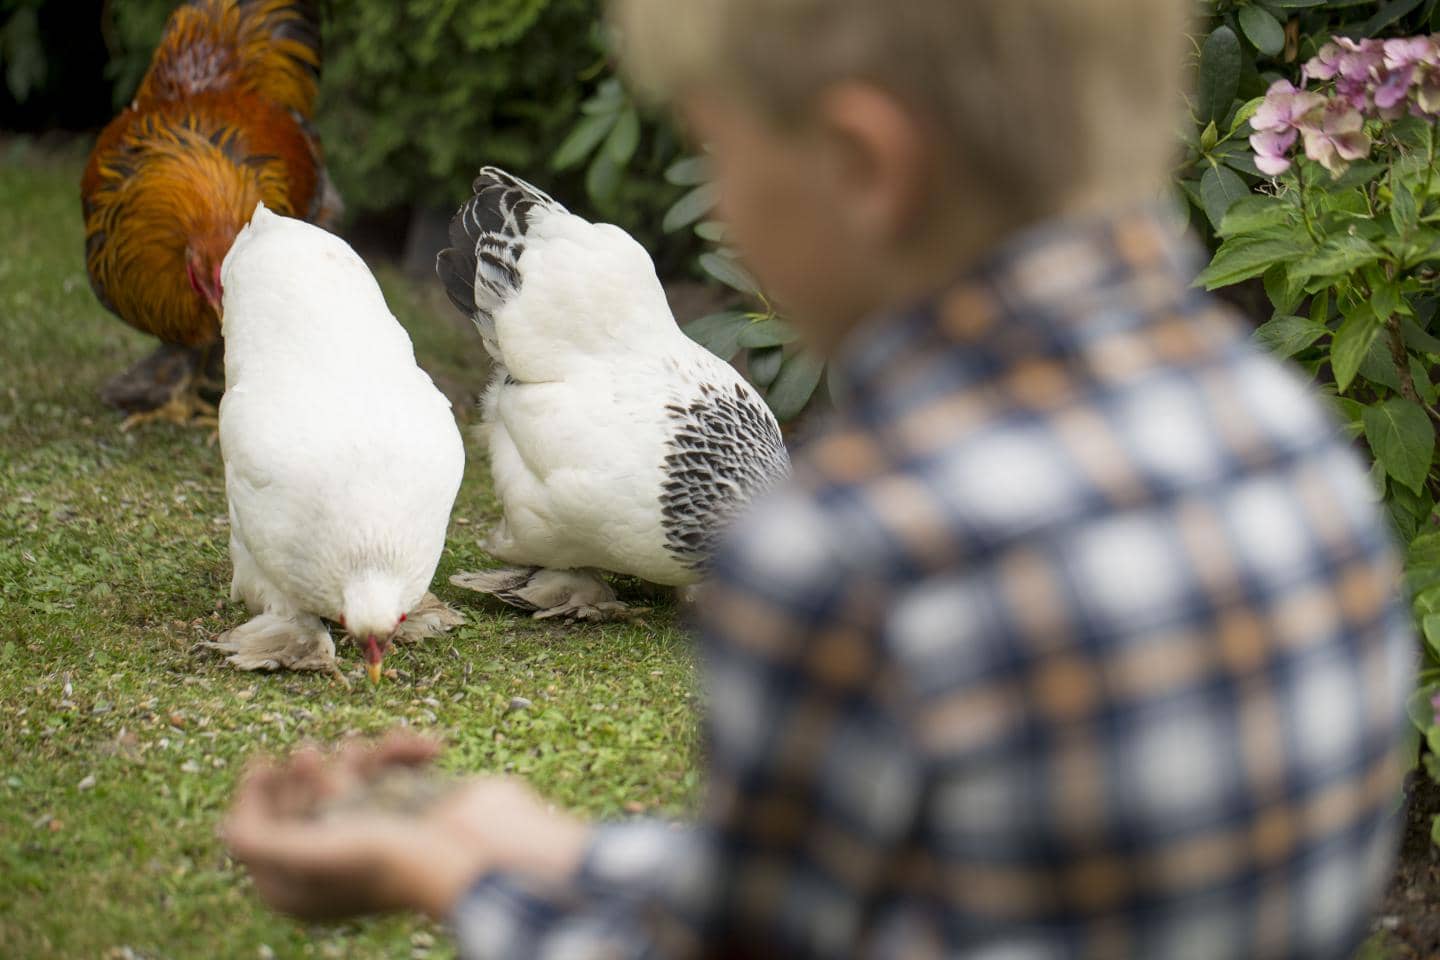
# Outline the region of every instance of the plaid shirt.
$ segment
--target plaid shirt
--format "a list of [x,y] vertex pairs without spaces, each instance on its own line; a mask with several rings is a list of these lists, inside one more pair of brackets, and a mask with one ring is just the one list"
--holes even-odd
[[1016,241],[934,301],[866,326],[834,366],[849,402],[800,458],[793,481],[741,520],[717,559],[702,607],[709,792],[700,822],[685,829],[646,822],[601,826],[580,875],[562,889],[499,874],[481,879],[455,913],[465,957],[676,957],[698,955],[1049,958],[1343,957],[1358,941],[1388,873],[1401,772],[1397,751],[1415,649],[1389,537],[1363,468],[1309,387],[1253,346],[1228,311],[1190,288],[1192,251],[1149,214],[1044,227]]

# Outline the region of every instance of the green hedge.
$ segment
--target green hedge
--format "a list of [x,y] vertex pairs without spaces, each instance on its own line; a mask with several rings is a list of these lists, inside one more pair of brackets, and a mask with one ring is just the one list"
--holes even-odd
[[[326,49],[317,119],[332,173],[351,211],[367,211],[414,204],[444,208],[463,200],[479,165],[498,164],[552,189],[580,211],[625,225],[673,265],[689,246],[662,234],[659,221],[679,191],[664,181],[663,171],[679,152],[672,128],[666,123],[639,123],[623,157],[603,166],[603,181],[570,164],[552,163],[589,102],[600,102],[610,71],[600,26],[601,0],[334,0],[326,4],[324,31]],[[132,98],[176,0],[114,0],[105,5],[100,26],[111,55],[105,71],[116,109]],[[22,101],[56,83],[61,37],[44,36],[34,25],[41,0],[0,0],[0,70],[14,98]]]

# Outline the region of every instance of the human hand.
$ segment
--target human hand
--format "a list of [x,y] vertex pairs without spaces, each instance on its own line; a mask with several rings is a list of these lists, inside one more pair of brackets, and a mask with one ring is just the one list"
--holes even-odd
[[[283,766],[268,762],[255,765],[242,782],[222,832],[233,857],[248,865],[258,892],[273,908],[305,918],[322,919],[393,910],[418,909],[438,918],[447,915],[467,886],[488,869],[507,869],[544,877],[566,877],[578,866],[588,840],[588,829],[576,819],[551,811],[535,794],[516,781],[488,777],[460,784],[422,811],[399,813],[332,804],[335,799],[396,765],[423,766],[439,751],[434,742],[394,735],[375,748],[352,743],[328,761],[312,748],[300,750]],[[328,806],[336,812],[315,816]]]
[[479,867],[479,855],[437,835],[419,815],[349,806],[329,814],[325,811],[389,768],[425,766],[437,754],[439,745],[427,740],[392,735],[378,746],[350,743],[329,759],[312,747],[303,748],[282,764],[266,760],[253,765],[242,780],[221,831],[232,856],[247,865],[260,897],[277,910],[313,920],[403,909],[437,910],[436,882],[462,883]]

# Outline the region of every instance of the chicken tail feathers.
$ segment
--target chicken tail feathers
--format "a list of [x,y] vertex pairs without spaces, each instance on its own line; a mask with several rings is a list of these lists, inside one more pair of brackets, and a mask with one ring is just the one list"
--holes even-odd
[[521,289],[521,276],[518,266],[530,228],[540,213],[566,213],[565,208],[536,187],[495,167],[484,167],[473,184],[474,195],[461,206],[449,224],[449,247],[437,254],[436,271],[452,303],[475,323],[490,352],[498,358],[494,314]]

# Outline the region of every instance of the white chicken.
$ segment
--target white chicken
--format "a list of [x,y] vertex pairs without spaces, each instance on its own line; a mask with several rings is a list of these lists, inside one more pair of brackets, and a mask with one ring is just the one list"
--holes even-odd
[[629,575],[660,584],[682,586],[696,582],[720,532],[737,509],[788,473],[789,461],[777,423],[761,397],[734,369],[688,338],[676,325],[650,257],[637,242],[617,226],[586,222],[528,183],[487,166],[449,227],[451,247],[438,255],[437,271],[454,305],[472,319],[497,367],[482,405],[493,480],[504,517],[481,545],[512,568],[457,575],[450,582],[489,594],[541,616],[604,619],[626,611],[600,570]]
[[462,622],[428,591],[445,543],[448,520],[463,472],[465,451],[448,401],[416,363],[410,338],[388,309],[381,290],[361,259],[344,241],[316,226],[274,214],[261,205],[237,238],[222,267],[226,389],[219,411],[219,436],[225,464],[233,565],[232,600],[243,600],[255,618],[208,643],[241,669],[309,669],[339,673],[326,619],[340,623],[360,646],[372,682],[378,682],[383,658],[393,640],[417,638]]

